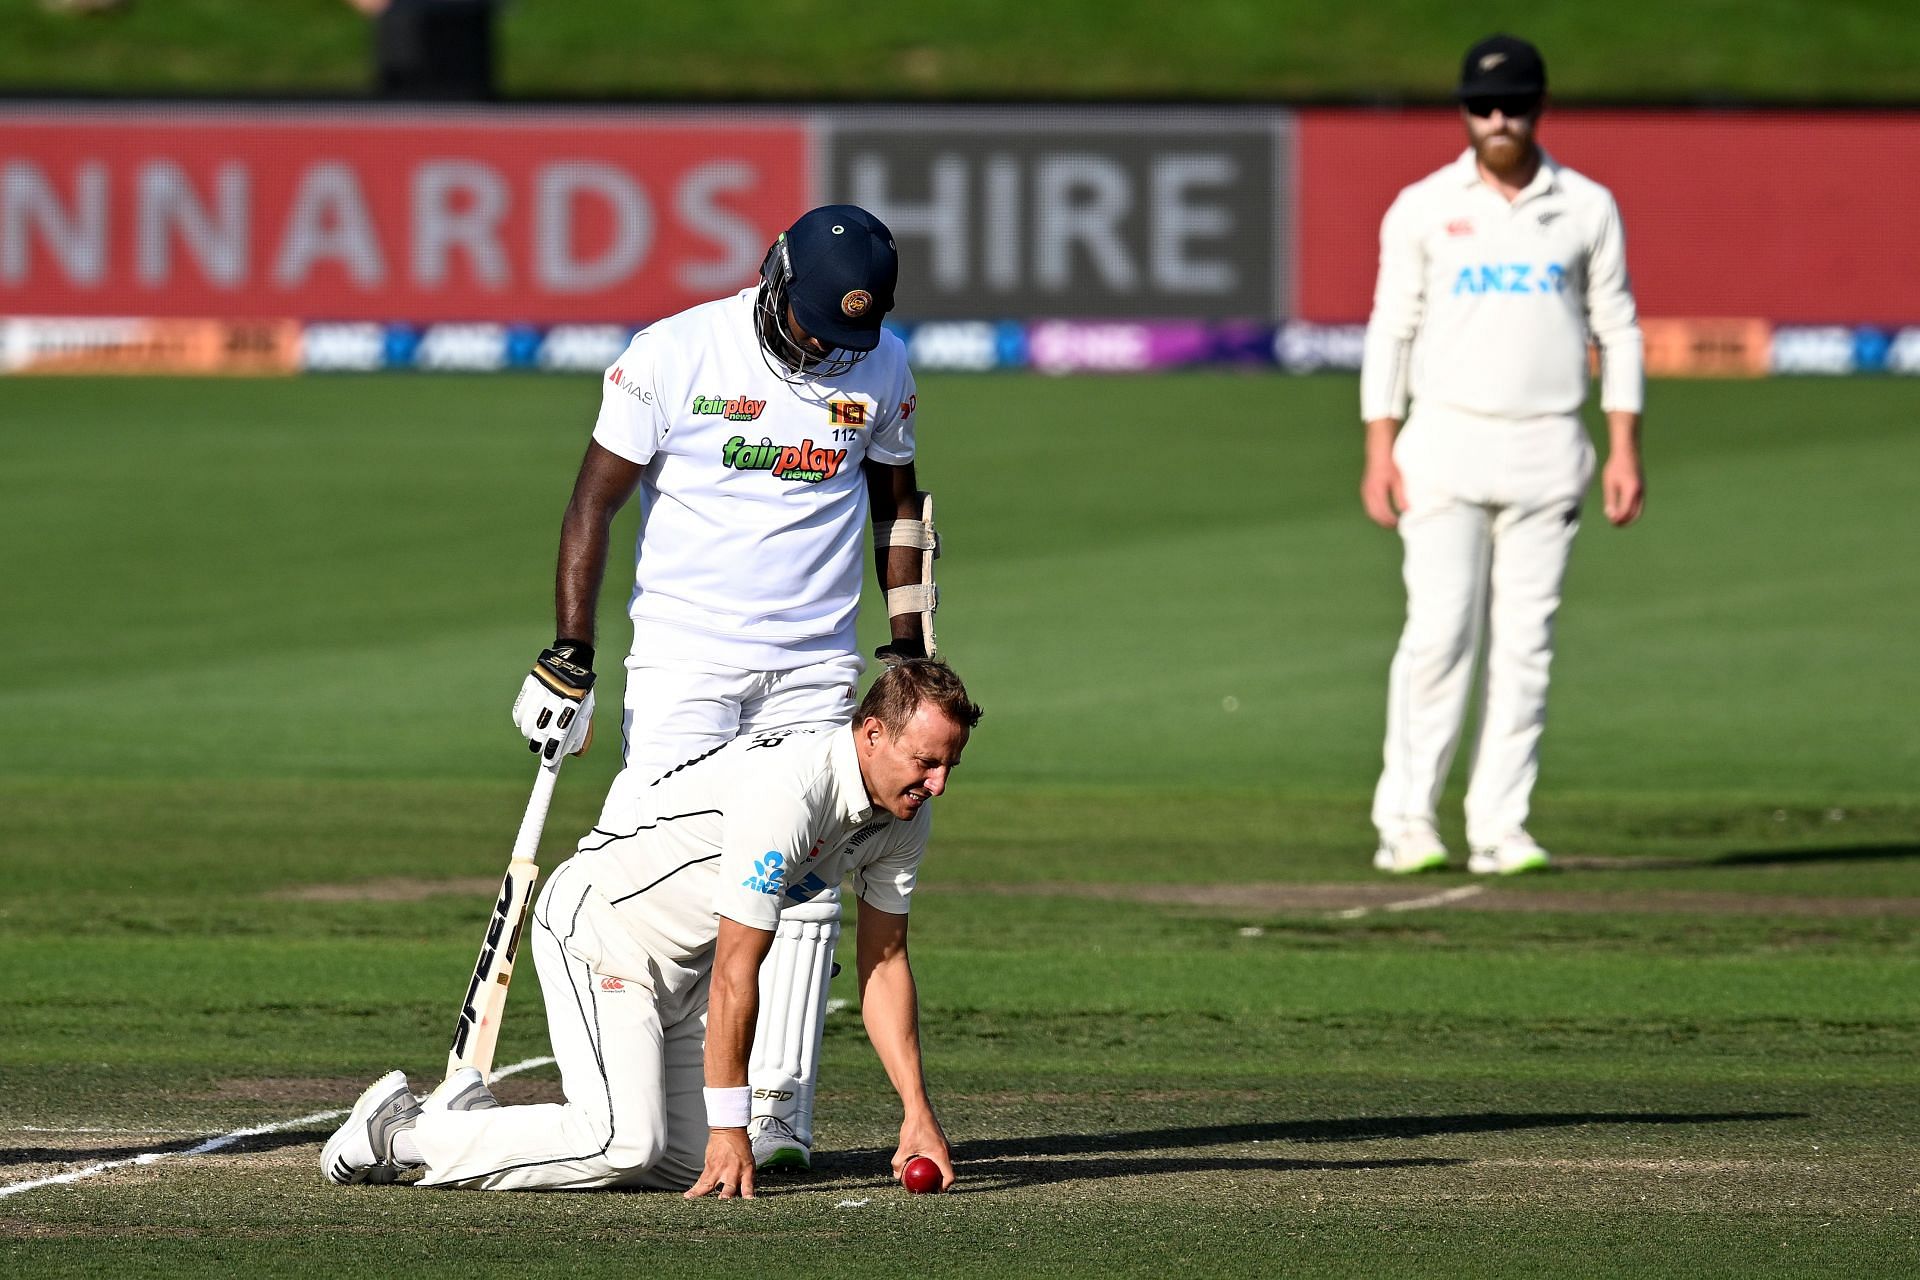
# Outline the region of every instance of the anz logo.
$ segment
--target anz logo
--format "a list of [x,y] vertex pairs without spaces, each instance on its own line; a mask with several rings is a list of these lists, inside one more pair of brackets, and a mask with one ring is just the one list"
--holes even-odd
[[1453,296],[1495,294],[1557,295],[1566,292],[1569,283],[1565,266],[1553,262],[1542,266],[1529,263],[1506,262],[1464,266],[1456,274],[1451,291]]
[[778,851],[770,850],[754,862],[750,873],[741,883],[741,887],[769,896],[779,896],[783,882],[784,859]]

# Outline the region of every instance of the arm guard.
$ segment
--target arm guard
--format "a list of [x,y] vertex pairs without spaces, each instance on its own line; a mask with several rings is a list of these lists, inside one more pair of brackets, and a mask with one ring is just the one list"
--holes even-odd
[[885,594],[889,618],[916,613],[920,615],[925,656],[937,658],[934,618],[938,605],[938,594],[934,579],[934,561],[940,554],[940,540],[935,527],[932,494],[923,491],[914,494],[920,505],[920,519],[876,521],[874,525],[875,547],[881,550],[903,546],[921,550],[920,582],[888,588]]

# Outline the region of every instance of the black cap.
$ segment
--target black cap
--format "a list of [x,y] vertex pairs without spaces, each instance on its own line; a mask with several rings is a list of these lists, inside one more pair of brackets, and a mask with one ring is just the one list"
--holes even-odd
[[1468,50],[1463,61],[1458,96],[1461,100],[1490,97],[1535,96],[1542,94],[1547,86],[1545,64],[1537,48],[1526,40],[1508,34],[1497,34],[1482,40]]
[[786,297],[801,328],[835,348],[856,352],[872,351],[879,343],[883,316],[893,308],[899,261],[890,230],[876,217],[855,205],[828,205],[807,212],[784,234],[792,272]]

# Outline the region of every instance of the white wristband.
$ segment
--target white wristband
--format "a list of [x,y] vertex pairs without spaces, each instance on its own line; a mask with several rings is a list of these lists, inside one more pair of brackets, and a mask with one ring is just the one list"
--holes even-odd
[[750,1113],[750,1087],[744,1085],[736,1087],[704,1088],[705,1107],[710,1128],[742,1128],[748,1124]]

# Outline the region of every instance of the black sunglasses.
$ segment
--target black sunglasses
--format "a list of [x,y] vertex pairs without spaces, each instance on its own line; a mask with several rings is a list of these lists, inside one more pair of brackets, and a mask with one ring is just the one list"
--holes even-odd
[[1538,112],[1541,102],[1540,95],[1518,94],[1467,98],[1463,104],[1468,113],[1476,117],[1489,117],[1497,110],[1504,116],[1510,118],[1531,117]]

